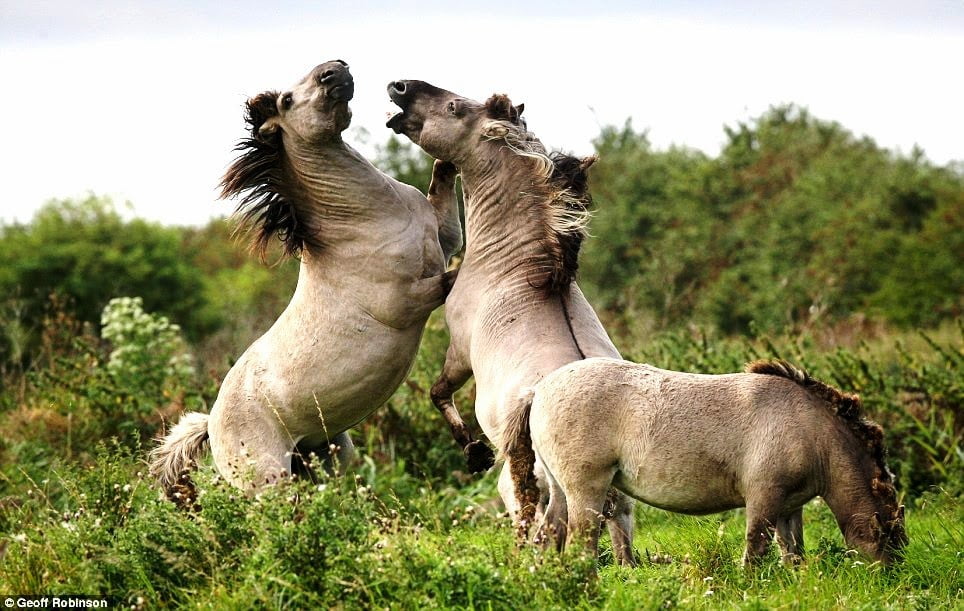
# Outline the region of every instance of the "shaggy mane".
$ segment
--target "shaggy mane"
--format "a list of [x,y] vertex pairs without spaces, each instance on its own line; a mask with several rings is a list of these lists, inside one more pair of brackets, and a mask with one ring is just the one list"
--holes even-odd
[[494,95],[484,105],[491,119],[483,128],[483,137],[488,140],[498,140],[516,154],[535,160],[538,177],[546,187],[544,193],[540,193],[536,205],[540,206],[546,235],[543,244],[551,260],[551,268],[544,281],[535,286],[551,294],[562,294],[575,279],[578,268],[578,256],[582,243],[586,237],[592,201],[588,188],[588,169],[597,159],[594,155],[583,159],[559,152],[547,153],[542,143],[527,128],[521,116],[522,106],[513,106],[505,95]]
[[250,130],[250,137],[241,140],[234,150],[240,153],[227,170],[220,183],[221,198],[241,196],[235,212],[242,219],[237,230],[251,234],[251,246],[264,262],[268,247],[275,236],[281,241],[284,256],[297,256],[304,248],[319,246],[309,230],[299,219],[296,207],[286,193],[283,163],[284,151],[280,130],[265,134],[260,130],[266,121],[278,114],[276,103],[279,92],[269,91],[248,100],[245,106],[245,120]]
[[884,462],[886,452],[883,443],[883,430],[881,426],[863,417],[861,400],[858,395],[846,393],[811,377],[809,373],[781,359],[774,360],[759,360],[747,364],[744,370],[748,373],[774,375],[786,378],[798,384],[830,405],[838,418],[842,419],[875,461],[878,471],[874,483],[876,493],[878,486],[893,488],[892,477]]

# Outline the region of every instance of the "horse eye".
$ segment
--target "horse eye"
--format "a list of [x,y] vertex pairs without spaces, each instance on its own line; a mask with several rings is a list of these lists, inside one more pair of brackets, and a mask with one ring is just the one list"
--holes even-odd
[[450,114],[455,115],[457,114],[457,107],[454,101],[450,101],[447,106],[447,109]]
[[291,93],[287,93],[282,97],[281,104],[283,110],[288,110],[293,103],[293,97]]

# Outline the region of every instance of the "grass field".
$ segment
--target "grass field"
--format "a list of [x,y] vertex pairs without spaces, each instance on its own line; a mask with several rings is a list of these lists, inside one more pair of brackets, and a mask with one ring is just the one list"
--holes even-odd
[[[869,609],[964,608],[964,517],[961,436],[961,327],[950,325],[927,335],[886,336],[849,346],[828,347],[812,337],[759,338],[753,341],[725,340],[683,331],[654,338],[627,356],[666,367],[708,372],[732,370],[756,356],[779,355],[807,366],[820,378],[862,394],[870,416],[886,425],[893,467],[907,507],[908,546],[903,563],[891,568],[880,567],[848,550],[828,509],[817,499],[805,508],[806,561],[798,568],[783,567],[773,552],[759,568],[741,568],[744,520],[742,510],[697,519],[639,506],[635,545],[642,562],[634,569],[613,566],[608,540],[603,541],[598,573],[591,558],[575,549],[563,556],[516,545],[512,528],[496,502],[495,472],[473,477],[460,473],[461,457],[426,395],[446,339],[436,317],[409,380],[384,409],[354,434],[360,454],[347,476],[270,488],[251,499],[221,483],[208,465],[197,474],[198,510],[185,512],[161,497],[145,475],[147,442],[138,440],[157,428],[159,414],[200,407],[212,398],[217,385],[203,380],[149,382],[147,376],[104,374],[107,353],[74,337],[54,352],[44,367],[7,386],[0,415],[0,594],[78,593],[111,595],[125,607],[272,608],[692,608]],[[473,394],[470,388],[460,395],[465,412]],[[158,393],[155,402],[142,402],[147,391]]]

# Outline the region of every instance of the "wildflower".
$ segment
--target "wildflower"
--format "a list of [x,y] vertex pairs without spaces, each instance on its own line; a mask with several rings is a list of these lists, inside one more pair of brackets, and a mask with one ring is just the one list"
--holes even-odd
[[23,543],[27,542],[27,537],[25,533],[19,533],[12,536],[13,540],[19,543]]
[[125,484],[123,487],[123,491],[126,492],[130,492],[132,488],[130,484]]
[[714,591],[710,589],[709,589],[702,595],[705,597],[709,597],[714,595]]

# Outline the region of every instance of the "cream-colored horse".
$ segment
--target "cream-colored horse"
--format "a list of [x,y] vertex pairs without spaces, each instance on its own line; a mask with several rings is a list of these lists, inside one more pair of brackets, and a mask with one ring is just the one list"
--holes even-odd
[[454,192],[455,167],[437,162],[428,199],[415,189],[384,175],[342,140],[341,133],[350,123],[354,84],[347,65],[339,59],[319,65],[287,92],[264,92],[246,103],[251,136],[238,146],[242,153],[223,177],[223,196],[242,195],[239,211],[257,230],[256,241],[262,249],[278,234],[288,254],[301,254],[300,276],[292,301],[271,328],[245,351],[226,376],[210,415],[186,413],[152,454],[152,471],[169,491],[209,441],[217,470],[237,487],[255,488],[292,474],[292,453],[313,451],[326,456],[331,446],[339,447],[342,462],[353,450],[346,432],[390,397],[410,369],[429,313],[444,302],[455,275],[445,271],[448,258],[461,247],[462,238]]
[[[506,96],[493,96],[484,105],[420,81],[395,81],[388,86],[390,98],[403,110],[387,123],[438,159],[454,163],[460,170],[466,197],[466,249],[458,279],[446,303],[446,319],[451,338],[441,375],[431,390],[432,400],[445,416],[475,470],[492,464],[479,442],[473,441],[454,405],[452,395],[474,374],[477,388],[475,412],[484,433],[500,449],[514,441],[500,435],[504,421],[522,407],[519,393],[562,365],[591,356],[620,357],[596,315],[573,280],[587,212],[586,170],[595,158],[582,160],[560,154],[550,157],[521,120],[522,106],[513,106]],[[503,501],[523,525],[531,521],[539,498],[530,485],[527,470],[505,468],[498,484]],[[616,555],[622,563],[632,563],[632,500],[619,494],[609,523]],[[533,492],[517,503],[516,489]]]
[[[681,513],[706,514],[746,506],[746,543],[744,563],[753,563],[765,553],[775,530],[785,559],[798,560],[803,554],[802,506],[816,495],[824,498],[848,543],[884,565],[897,558],[906,542],[903,507],[899,505],[891,474],[885,465],[882,428],[861,417],[859,398],[842,393],[783,361],[761,361],[748,365],[746,374],[708,375],[681,373],[615,359],[594,358],[567,365],[547,376],[534,387],[530,413],[517,411],[504,434],[515,438],[531,429],[531,443],[552,486],[545,528],[562,543],[579,537],[595,552],[599,521],[610,485],[650,505]],[[554,507],[558,503],[565,504],[567,519]]]

